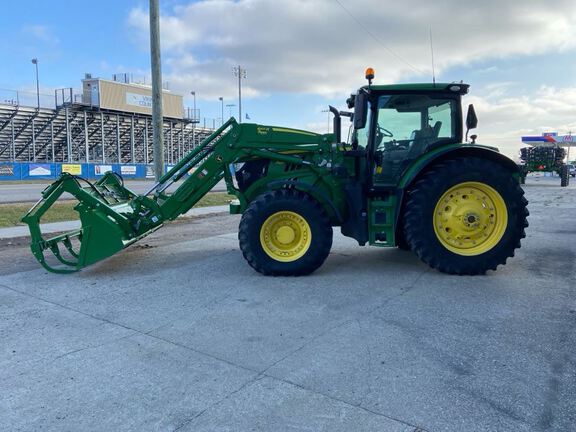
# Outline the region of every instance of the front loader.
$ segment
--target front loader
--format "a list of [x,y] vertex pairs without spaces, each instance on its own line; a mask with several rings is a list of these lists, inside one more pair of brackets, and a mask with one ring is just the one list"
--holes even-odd
[[[72,272],[113,255],[186,212],[221,180],[225,180],[228,192],[238,198],[229,205],[231,213],[242,214],[238,235],[241,250],[248,263],[261,274],[280,276],[306,275],[320,267],[331,251],[333,227],[340,227],[342,234],[357,240],[359,244],[408,249],[433,268],[451,274],[482,274],[506,262],[520,245],[527,222],[527,203],[518,182],[519,174],[517,165],[492,147],[482,146],[462,138],[477,122],[473,107],[469,107],[464,125],[460,99],[469,91],[466,84],[425,84],[371,85],[372,73],[367,73],[370,82],[347,100],[354,112],[341,112],[330,106],[334,119],[334,134],[321,134],[288,128],[239,123],[230,119],[173,167],[145,195],[137,195],[124,186],[121,177],[111,172],[95,183],[65,173],[42,193],[42,198],[22,219],[30,227],[33,255],[50,272]],[[77,230],[50,238],[43,237],[40,227],[41,217],[65,191],[75,197],[82,226]],[[342,142],[340,133],[342,116],[352,118],[350,142]],[[44,257],[49,250],[62,265],[55,266]]]

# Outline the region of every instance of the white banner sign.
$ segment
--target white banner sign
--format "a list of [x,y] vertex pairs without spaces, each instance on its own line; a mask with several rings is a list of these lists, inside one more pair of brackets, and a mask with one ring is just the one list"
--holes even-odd
[[112,166],[110,165],[96,165],[95,168],[95,175],[99,176],[104,174],[109,171],[112,171]]
[[126,93],[126,104],[128,105],[137,106],[145,108],[152,108],[152,97],[144,95],[132,93]]
[[121,174],[124,175],[136,175],[136,166],[121,166]]

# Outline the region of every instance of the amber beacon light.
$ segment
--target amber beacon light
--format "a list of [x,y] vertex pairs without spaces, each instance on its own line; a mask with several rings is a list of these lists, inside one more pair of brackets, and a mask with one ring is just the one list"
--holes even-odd
[[375,74],[374,71],[374,69],[369,67],[369,68],[366,69],[365,73],[365,77],[368,81],[370,85],[371,84]]

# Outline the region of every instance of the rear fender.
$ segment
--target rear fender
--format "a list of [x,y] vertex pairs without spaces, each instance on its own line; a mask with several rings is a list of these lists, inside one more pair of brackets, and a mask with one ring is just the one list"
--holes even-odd
[[406,193],[417,180],[434,165],[445,160],[463,157],[476,157],[491,160],[498,163],[515,177],[520,178],[520,171],[518,166],[513,160],[498,152],[497,148],[475,145],[465,144],[461,144],[456,146],[445,146],[425,154],[415,161],[404,173],[399,182],[397,190],[397,195],[399,204],[396,210],[396,236],[401,235],[399,231],[402,226],[400,218],[403,213],[406,200]]
[[518,175],[519,169],[516,163],[509,158],[498,152],[496,148],[467,144],[469,145],[445,146],[425,154],[415,161],[406,171],[401,178],[397,188],[406,190],[428,169],[433,165],[444,160],[462,157],[475,157],[487,159],[499,163],[513,174]]

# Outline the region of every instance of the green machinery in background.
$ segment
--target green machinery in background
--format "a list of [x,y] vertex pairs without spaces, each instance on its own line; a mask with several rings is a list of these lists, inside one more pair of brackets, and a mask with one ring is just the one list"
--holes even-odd
[[555,172],[559,175],[561,188],[569,185],[569,164],[563,163],[567,153],[564,148],[557,146],[542,146],[538,147],[525,147],[520,149],[520,156],[522,163],[518,165],[521,174],[520,181],[524,185],[527,174],[531,172]]
[[[473,107],[469,107],[464,123],[460,100],[468,91],[468,85],[451,83],[386,85],[372,85],[373,71],[367,70],[368,85],[361,88],[346,101],[353,112],[342,112],[330,107],[334,117],[334,134],[322,134],[280,127],[238,123],[231,118],[171,169],[145,195],[137,195],[124,186],[120,176],[110,172],[94,183],[65,173],[42,193],[42,198],[22,219],[30,228],[32,253],[47,270],[61,273],[75,271],[115,254],[187,211],[222,179],[226,181],[228,192],[238,198],[229,205],[231,213],[242,214],[239,230],[240,249],[248,263],[259,272],[268,275],[305,275],[319,268],[330,253],[334,226],[363,245],[409,249],[433,268],[452,274],[482,274],[506,262],[520,245],[527,222],[527,202],[519,185],[519,173],[517,165],[494,148],[479,145],[463,139],[477,122]],[[81,229],[50,238],[44,238],[39,227],[42,216],[65,191],[77,198]],[[340,135],[342,116],[352,120],[350,142],[342,142]],[[62,265],[55,266],[44,256],[49,250]]]

